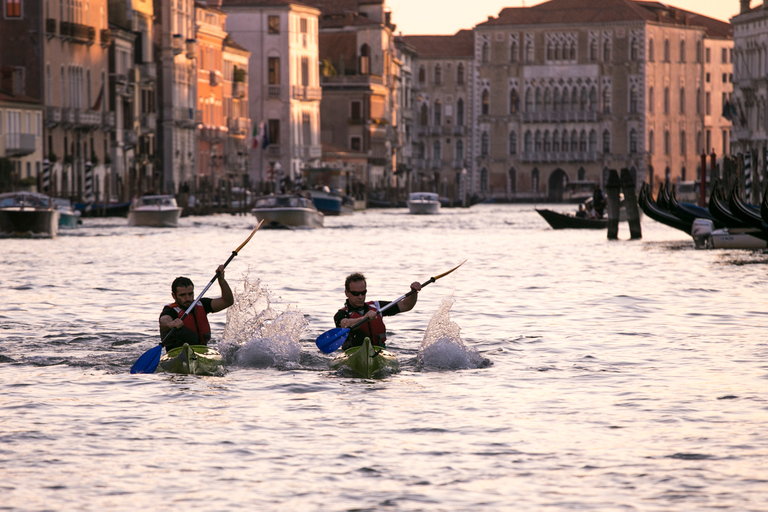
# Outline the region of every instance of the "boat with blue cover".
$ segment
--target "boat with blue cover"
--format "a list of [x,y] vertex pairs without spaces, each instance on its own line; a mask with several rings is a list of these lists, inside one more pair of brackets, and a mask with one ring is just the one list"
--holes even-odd
[[365,337],[362,346],[349,348],[342,353],[331,360],[329,364],[330,368],[334,370],[342,370],[346,368],[353,373],[363,378],[382,377],[399,370],[399,363],[396,356],[382,347],[374,347],[369,338]]

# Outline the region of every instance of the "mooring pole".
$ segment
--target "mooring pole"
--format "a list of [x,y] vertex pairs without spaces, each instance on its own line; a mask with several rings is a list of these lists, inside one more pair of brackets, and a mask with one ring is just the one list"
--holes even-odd
[[614,240],[618,239],[618,232],[620,213],[620,196],[621,182],[617,170],[611,168],[606,186],[607,196],[608,226],[607,239]]
[[627,214],[627,218],[629,225],[631,239],[641,239],[642,235],[638,202],[635,187],[635,181],[629,169],[623,168],[621,171],[621,189],[624,195],[624,204]]

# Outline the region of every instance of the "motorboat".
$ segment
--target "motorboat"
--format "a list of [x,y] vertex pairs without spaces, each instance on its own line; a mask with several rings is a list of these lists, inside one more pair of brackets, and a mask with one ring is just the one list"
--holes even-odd
[[337,192],[331,191],[327,186],[320,189],[314,189],[302,191],[311,198],[316,208],[326,216],[349,215],[353,214],[354,210],[354,200]]
[[166,227],[177,227],[182,210],[177,204],[175,197],[171,195],[145,195],[135,198],[132,202],[128,214],[128,225],[133,226]]
[[297,227],[310,228],[321,228],[324,224],[324,214],[317,209],[311,198],[293,194],[282,194],[258,197],[252,212],[259,221],[264,221],[264,228],[293,228]]
[[43,194],[23,191],[0,194],[0,233],[4,236],[22,236],[48,238],[56,237],[58,233],[60,214],[50,197]]
[[438,194],[429,192],[414,192],[409,195],[407,203],[410,214],[438,214],[440,211],[441,205]]
[[53,198],[53,202],[59,213],[59,229],[73,229],[82,223],[80,211],[75,209],[69,199],[65,198]]
[[764,249],[768,248],[768,242],[764,239],[754,235],[764,236],[762,231],[754,228],[729,228],[715,229],[712,221],[708,219],[696,219],[693,223],[691,233],[696,249]]

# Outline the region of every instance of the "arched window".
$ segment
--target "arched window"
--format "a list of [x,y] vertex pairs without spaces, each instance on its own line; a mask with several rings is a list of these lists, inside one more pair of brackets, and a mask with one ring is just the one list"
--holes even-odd
[[578,93],[578,88],[574,87],[571,92],[571,108],[574,112],[575,111],[579,110]]
[[603,91],[603,97],[602,101],[603,105],[603,113],[607,114],[611,112],[612,108],[612,99],[611,90],[609,87],[605,87]]
[[633,61],[638,61],[640,56],[640,44],[639,39],[635,37],[636,38],[632,38],[631,46],[630,51],[630,59]]
[[664,92],[664,96],[663,100],[664,106],[664,114],[669,114],[670,112],[670,91],[669,87],[665,87]]
[[561,109],[560,98],[560,93],[559,88],[555,87],[553,93],[553,103],[552,110],[556,112],[560,110]]
[[550,41],[551,42],[547,42],[546,51],[547,56],[547,60],[550,61],[554,60],[555,57],[554,52],[554,43]]
[[433,160],[438,161],[442,159],[441,149],[441,145],[440,140],[435,140],[433,144]]
[[687,60],[686,55],[686,44],[685,40],[681,40],[680,43],[680,62],[684,63]]
[[481,114],[484,115],[488,115],[489,113],[489,92],[486,88],[482,93],[482,97]]
[[532,152],[533,146],[533,136],[530,130],[529,130],[525,132],[524,141],[524,152],[529,154]]
[[654,41],[653,39],[649,39],[648,52],[648,61],[650,62],[654,62],[655,60],[655,50]]
[[669,156],[670,152],[670,134],[669,130],[665,130],[664,133],[664,142],[663,140],[664,146],[664,154]]
[[535,153],[541,153],[542,149],[542,135],[540,130],[535,131],[534,144],[534,149]]
[[588,99],[588,95],[586,87],[582,87],[580,93],[580,97],[579,110],[582,111],[586,111],[587,109]]
[[686,135],[687,135],[685,130],[681,130],[680,135],[680,154],[684,156],[687,154],[687,144]]
[[480,189],[481,193],[488,193],[489,189],[489,171],[485,168],[483,168],[480,173]]
[[607,63],[611,63],[611,43],[610,39],[605,39],[604,43],[603,44],[603,61]]
[[597,61],[598,59],[598,43],[596,39],[594,39],[590,41],[589,50],[589,60],[593,62]]
[[532,190],[534,193],[538,192],[539,188],[539,173],[538,169],[533,169],[532,173],[531,174],[531,186]]
[[457,162],[459,162],[461,166],[462,164],[463,166],[464,154],[464,144],[463,140],[459,139],[456,141],[455,150],[455,154]]
[[638,96],[636,87],[633,85],[630,89],[630,93],[629,102],[630,100],[629,109],[630,113],[638,113]]
[[510,63],[514,63],[518,62],[518,45],[516,41],[512,41],[510,45]]
[[434,125],[439,127],[442,123],[442,106],[440,100],[436,100],[434,104],[434,109],[433,113]]
[[525,55],[526,63],[532,63],[534,60],[534,52],[533,45],[531,42],[527,42],[525,48]]
[[463,84],[465,80],[465,69],[463,63],[459,63],[457,66],[457,78],[456,80],[458,84]]
[[702,111],[702,103],[703,105],[702,98],[703,98],[702,94],[702,90],[699,86],[699,88],[697,88],[696,97],[696,113],[701,115]]
[[588,148],[588,145],[587,134],[585,130],[580,131],[579,146],[579,151],[582,152],[586,152]]
[[572,61],[576,60],[576,46],[575,42],[570,44],[568,59]]
[[509,106],[509,110],[510,114],[517,114],[519,109],[519,99],[518,95],[517,90],[513,88],[510,92]]
[[669,62],[670,60],[670,43],[669,39],[665,39],[664,44],[664,62]]
[[586,170],[582,167],[580,167],[577,172],[577,180],[582,181],[584,181],[586,177]]
[[630,130],[629,139],[629,150],[630,154],[636,154],[638,151],[638,139],[637,132],[634,128]]
[[655,112],[654,111],[654,88],[652,85],[649,89],[648,98],[648,111],[651,113]]
[[610,131],[606,129],[603,133],[603,153],[606,154],[610,154],[611,152],[611,138]]
[[655,135],[653,130],[651,130],[650,132],[649,130],[648,141],[648,149],[650,154],[654,154],[655,152]]
[[549,130],[545,130],[543,138],[543,151],[548,154],[551,150],[551,138]]
[[597,90],[595,86],[592,86],[590,90],[589,97],[589,101],[586,109],[590,111],[597,110],[598,106],[597,101]]
[[489,61],[489,56],[490,48],[488,42],[484,42],[482,48],[482,62],[484,63],[488,63]]
[[680,91],[680,114],[685,114],[685,98],[686,100],[685,92],[685,88],[681,86]]
[[363,44],[360,49],[360,60],[359,71],[361,75],[366,75],[370,74],[370,48],[368,44]]
[[464,125],[464,102],[462,98],[459,98],[457,102],[456,123],[459,127]]
[[561,151],[564,152],[569,152],[570,150],[569,137],[568,132],[567,130],[563,130],[562,135],[562,144]]
[[489,155],[489,136],[487,132],[483,132],[481,138],[481,156],[486,157]]
[[570,94],[568,89],[567,87],[563,89],[562,102],[562,111],[566,111],[570,110]]
[[544,112],[551,112],[552,110],[552,103],[551,92],[549,88],[547,87],[544,92]]
[[513,155],[517,154],[517,136],[516,131],[512,130],[509,134],[509,155]]
[[560,135],[558,130],[554,130],[553,132],[552,139],[552,151],[556,153],[560,151]]
[[589,137],[589,152],[594,154],[597,150],[598,139],[596,130],[592,129],[590,132]]
[[554,52],[553,59],[557,61],[561,60],[561,47],[559,42],[556,42],[554,46]]
[[442,84],[442,68],[440,64],[436,64],[435,68],[434,69],[434,83],[437,84]]
[[542,91],[540,87],[537,87],[535,93],[535,111],[538,112],[542,112]]
[[577,132],[574,128],[571,133],[570,149],[573,153],[578,151],[578,147],[579,141]]
[[426,104],[422,104],[420,114],[420,125],[423,126],[427,126],[428,124],[428,108]]
[[420,84],[424,84],[426,81],[426,71],[425,69],[422,65],[419,69],[418,77],[419,81]]
[[526,91],[525,96],[525,111],[528,112],[533,112],[533,89],[529,87]]

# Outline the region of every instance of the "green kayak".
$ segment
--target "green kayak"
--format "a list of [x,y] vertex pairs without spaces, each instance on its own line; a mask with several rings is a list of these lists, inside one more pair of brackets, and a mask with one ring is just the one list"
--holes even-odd
[[161,359],[155,373],[164,372],[182,374],[205,375],[220,375],[224,372],[222,356],[216,349],[201,345],[189,345],[185,343],[182,347],[178,347],[171,350],[160,358]]
[[382,348],[374,347],[371,343],[369,338],[365,338],[362,346],[350,348],[331,360],[329,364],[330,368],[334,370],[338,370],[344,367],[365,378],[370,378],[376,376],[384,376],[390,372],[397,371],[399,368],[398,360],[394,354]]

